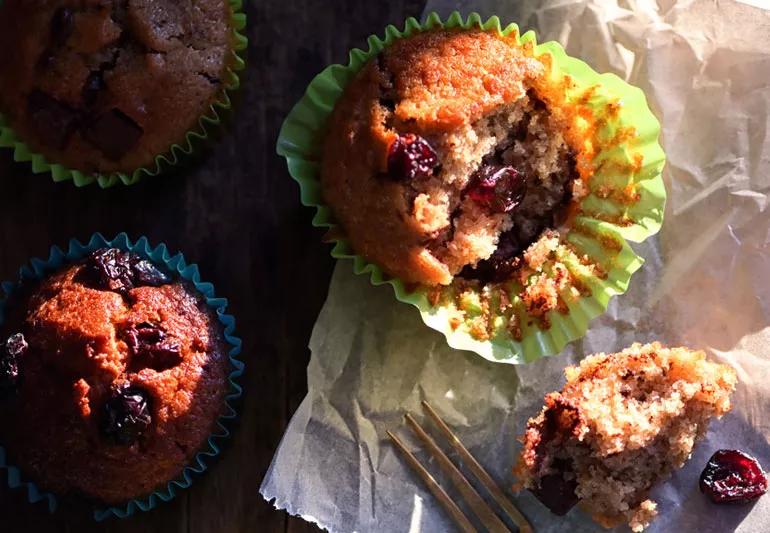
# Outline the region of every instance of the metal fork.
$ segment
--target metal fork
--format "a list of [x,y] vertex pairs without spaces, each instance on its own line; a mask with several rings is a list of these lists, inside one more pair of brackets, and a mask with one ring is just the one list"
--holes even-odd
[[[436,443],[408,412],[405,419],[411,430],[426,446],[441,468],[464,499],[475,515],[487,530],[493,533],[509,533],[511,532],[473,487],[462,473],[451,461]],[[533,533],[532,527],[485,470],[470,453],[447,425],[427,402],[423,400],[422,405],[426,412],[451,445],[455,449],[469,469],[511,520],[515,523],[520,533]],[[387,431],[388,435],[395,445],[404,455],[408,463],[420,477],[430,491],[438,500],[464,533],[476,533],[476,529],[467,517],[434,478],[419,462],[394,433]]]

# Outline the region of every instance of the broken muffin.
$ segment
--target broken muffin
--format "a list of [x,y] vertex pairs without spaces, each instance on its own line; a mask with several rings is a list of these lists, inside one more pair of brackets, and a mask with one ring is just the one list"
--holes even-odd
[[154,163],[156,157],[169,151],[172,145],[184,142],[188,130],[195,129],[223,88],[224,75],[232,59],[233,42],[232,13],[228,0],[179,1],[159,0],[93,0],[83,1],[63,0],[49,1],[7,0],[0,8],[0,47],[14,52],[0,55],[0,111],[21,140],[49,160],[88,173],[130,172]]
[[538,416],[529,420],[519,461],[514,470],[521,488],[528,488],[555,514],[563,515],[577,503],[602,526],[613,527],[626,522],[633,531],[642,531],[656,515],[656,503],[648,498],[651,488],[686,462],[696,442],[704,436],[711,418],[720,417],[730,409],[730,397],[737,380],[734,370],[728,366],[707,361],[703,352],[682,348],[667,348],[658,343],[644,345],[636,344],[619,353],[590,355],[577,367],[568,367],[565,371],[567,382],[561,391],[548,394],[545,398],[545,406]]
[[475,13],[464,20],[456,13],[444,22],[434,14],[423,25],[410,18],[402,30],[390,25],[382,36],[370,36],[368,51],[352,49],[348,65],[331,65],[315,77],[281,128],[276,151],[287,159],[289,173],[299,183],[303,204],[317,208],[314,224],[329,229],[325,239],[334,243],[333,257],[353,259],[355,273],[370,275],[373,284],[391,284],[398,300],[417,307],[425,324],[445,335],[451,347],[475,352],[489,360],[519,364],[558,352],[569,342],[585,334],[589,321],[603,312],[611,298],[626,291],[631,276],[643,263],[626,241],[641,241],[658,231],[664,215],[665,193],[661,172],[665,157],[658,142],[660,128],[641,91],[612,76],[599,74],[583,61],[567,55],[557,41],[538,43],[532,31],[521,36],[514,23],[503,27],[496,16],[482,22]]
[[366,64],[348,87],[332,113],[324,149],[321,176],[323,194],[356,251],[402,281],[432,286],[450,284],[456,276],[488,282],[507,280],[513,273],[515,260],[548,229],[556,229],[578,185],[575,152],[564,137],[571,126],[562,112],[549,106],[535,85],[546,69],[540,61],[526,54],[513,40],[489,31],[427,31],[395,42]]

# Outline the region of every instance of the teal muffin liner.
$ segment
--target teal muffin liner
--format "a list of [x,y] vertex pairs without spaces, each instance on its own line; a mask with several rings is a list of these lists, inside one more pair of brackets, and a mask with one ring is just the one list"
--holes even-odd
[[[34,258],[19,270],[18,281],[2,283],[0,297],[0,326],[4,319],[4,308],[8,298],[24,281],[41,279],[65,265],[78,260],[98,249],[108,247],[132,252],[157,264],[163,264],[171,272],[176,272],[181,278],[190,282],[206,299],[207,305],[214,310],[224,329],[224,337],[230,348],[228,355],[232,370],[228,375],[229,390],[225,398],[224,412],[218,419],[214,430],[203,447],[184,469],[178,478],[169,482],[166,487],[141,498],[133,499],[123,504],[104,507],[94,503],[93,516],[97,522],[111,517],[126,518],[138,511],[149,511],[160,503],[172,500],[178,492],[191,486],[195,476],[203,473],[208,468],[208,464],[220,453],[220,444],[231,436],[227,426],[237,418],[237,413],[232,404],[242,396],[242,388],[237,382],[244,372],[244,364],[238,357],[241,351],[242,340],[235,335],[235,318],[225,313],[228,303],[227,299],[216,297],[214,285],[201,281],[197,264],[187,264],[181,253],[171,255],[164,243],[152,248],[145,236],[133,243],[124,232],[109,240],[96,232],[85,245],[75,239],[70,240],[66,251],[54,245],[47,260]],[[8,488],[25,490],[30,503],[45,502],[50,513],[57,509],[57,497],[53,494],[40,489],[36,484],[23,479],[23,473],[18,467],[8,464],[5,449],[0,445],[0,470],[5,470]]]
[[[627,241],[640,242],[657,233],[663,222],[666,194],[661,174],[666,158],[658,140],[661,126],[648,107],[644,93],[613,74],[599,74],[581,60],[568,56],[558,42],[537,43],[534,32],[520,33],[516,23],[503,27],[495,15],[484,22],[476,12],[465,18],[456,10],[444,22],[437,13],[430,13],[423,24],[413,18],[406,19],[403,31],[391,25],[386,28],[384,37],[370,36],[367,41],[368,50],[352,49],[347,65],[332,64],[313,79],[303,96],[284,121],[277,143],[277,153],[286,159],[289,173],[299,185],[301,204],[315,208],[314,226],[328,229],[327,237],[333,245],[331,254],[334,258],[352,260],[354,273],[368,275],[373,285],[391,284],[397,300],[417,307],[425,324],[443,334],[451,347],[476,353],[490,361],[514,364],[526,363],[558,353],[569,343],[585,335],[591,320],[605,312],[611,297],[626,292],[632,275],[645,261],[631,249]],[[469,333],[469,327],[453,327],[452,310],[447,305],[432,305],[426,287],[410,288],[400,280],[389,277],[380,268],[355,253],[322,197],[319,178],[322,147],[327,121],[344,90],[367,61],[396,40],[436,28],[479,28],[515,38],[518,45],[543,61],[549,79],[564,90],[565,102],[589,113],[596,121],[591,124],[591,139],[596,149],[591,160],[592,175],[588,184],[589,194],[579,201],[580,210],[566,234],[566,240],[575,251],[590,258],[606,275],[575,275],[586,290],[580,297],[566,302],[567,312],[554,310],[547,313],[548,328],[540,328],[530,314],[523,317],[520,336],[499,333],[487,340],[479,340]],[[510,296],[513,307],[520,310],[524,305],[519,296]],[[570,270],[582,271],[579,261],[571,261]]]
[[[0,147],[12,149],[15,162],[30,162],[33,174],[50,173],[54,182],[72,181],[76,187],[81,187],[96,183],[102,188],[109,188],[119,184],[132,185],[137,183],[146,176],[158,176],[173,167],[177,166],[194,153],[197,147],[209,139],[212,131],[221,126],[223,119],[222,115],[232,109],[231,94],[240,87],[240,79],[238,73],[246,67],[243,53],[248,44],[248,39],[242,32],[246,25],[246,16],[243,12],[243,0],[228,0],[232,13],[231,17],[233,48],[229,64],[223,73],[222,88],[207,112],[198,119],[197,126],[186,133],[183,141],[172,145],[164,154],[158,155],[149,167],[141,167],[130,173],[117,172],[105,174],[97,173],[87,173],[69,168],[60,164],[50,162],[41,154],[36,152],[19,138],[5,117],[0,112]],[[1,9],[4,0],[0,0]]]

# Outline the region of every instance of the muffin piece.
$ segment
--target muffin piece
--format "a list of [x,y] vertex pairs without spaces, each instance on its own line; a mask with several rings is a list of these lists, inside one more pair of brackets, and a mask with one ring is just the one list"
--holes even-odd
[[711,417],[720,417],[730,409],[730,397],[737,380],[734,370],[728,366],[707,361],[703,352],[680,348],[666,348],[657,342],[645,345],[636,344],[620,353],[589,356],[577,367],[568,367],[565,371],[567,382],[562,391],[548,394],[545,398],[545,406],[539,416],[530,419],[522,440],[524,447],[515,471],[521,487],[528,488],[556,514],[565,514],[576,502],[604,527],[614,527],[626,521],[633,531],[642,531],[656,514],[656,505],[647,495],[655,483],[667,477],[688,459],[696,441],[705,436]]
[[323,153],[321,180],[323,195],[355,251],[393,276],[408,282],[431,286],[448,285],[458,277],[489,283],[513,279],[516,260],[549,229],[557,229],[571,199],[580,193],[575,150],[568,142],[571,120],[552,100],[544,86],[546,67],[513,38],[480,30],[432,30],[396,41],[364,66],[337,103],[330,120]]
[[0,109],[22,140],[52,161],[86,172],[128,172],[153,163],[155,157],[168,151],[173,144],[183,141],[187,131],[196,127],[198,119],[205,114],[221,88],[221,80],[232,51],[230,19],[231,13],[227,0],[6,0],[0,8],[0,48],[15,52],[0,54]]
[[[146,495],[178,476],[206,441],[223,409],[230,366],[221,325],[200,294],[185,282],[176,281],[149,262],[115,249],[98,251],[85,260],[61,270],[35,286],[25,288],[7,306],[8,315],[2,338],[16,339],[17,348],[21,336],[26,347],[15,349],[16,391],[0,403],[0,432],[11,461],[43,488],[58,494],[77,494],[112,505]],[[11,350],[5,349],[6,364]]]

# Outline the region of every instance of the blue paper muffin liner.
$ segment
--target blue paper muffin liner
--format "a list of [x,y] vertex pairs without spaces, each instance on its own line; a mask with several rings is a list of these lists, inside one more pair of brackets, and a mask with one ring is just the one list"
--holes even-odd
[[[66,252],[57,246],[51,248],[48,259],[33,258],[20,269],[17,281],[2,283],[0,294],[0,326],[4,319],[4,310],[7,299],[24,281],[41,279],[65,265],[83,258],[90,253],[101,248],[116,248],[134,253],[157,264],[164,264],[169,271],[178,273],[181,278],[191,282],[206,299],[207,305],[214,310],[224,329],[224,337],[230,348],[228,355],[232,370],[228,375],[229,391],[225,397],[224,409],[206,443],[176,479],[169,481],[165,488],[156,491],[142,498],[136,498],[122,504],[108,507],[94,505],[93,516],[97,522],[111,517],[126,518],[138,511],[149,511],[160,503],[172,500],[178,492],[191,486],[195,476],[204,472],[213,458],[220,454],[220,444],[230,437],[229,424],[237,418],[237,413],[232,405],[242,394],[242,388],[237,382],[244,370],[244,364],[239,358],[242,342],[235,334],[235,318],[225,313],[228,301],[215,295],[215,287],[210,283],[201,281],[197,265],[187,263],[181,253],[171,255],[164,243],[153,248],[146,237],[141,237],[134,244],[124,232],[109,240],[96,232],[85,245],[75,239],[70,240]],[[41,489],[34,483],[23,479],[23,473],[18,467],[8,464],[5,449],[0,445],[0,470],[5,470],[8,488],[25,490],[30,503],[46,502],[50,514],[57,509],[57,496]]]

